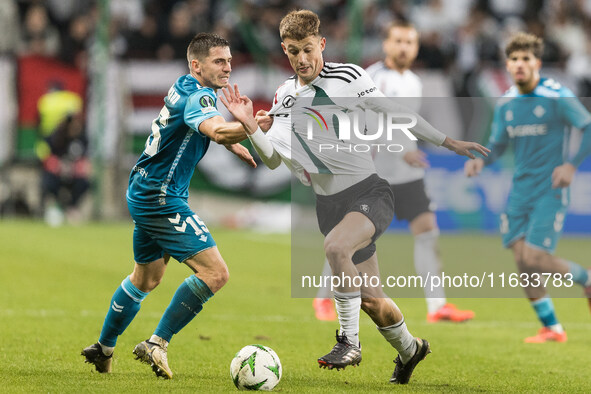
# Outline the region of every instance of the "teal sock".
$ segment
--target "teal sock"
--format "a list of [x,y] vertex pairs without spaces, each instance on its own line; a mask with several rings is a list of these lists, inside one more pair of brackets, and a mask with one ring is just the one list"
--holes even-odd
[[136,288],[131,282],[128,275],[123,281],[114,294],[100,334],[99,341],[103,346],[112,347],[116,346],[117,337],[123,333],[136,315],[140,308],[140,303],[149,294]]
[[559,323],[556,317],[554,307],[551,299],[547,295],[546,297],[530,302],[535,311],[539,320],[540,320],[545,327],[553,326]]
[[204,303],[214,295],[207,285],[200,279],[193,274],[183,282],[176,291],[170,304],[164,313],[154,333],[154,334],[169,342],[173,335],[177,333],[191,321],[202,309]]
[[568,261],[569,271],[572,275],[572,279],[574,282],[583,286],[588,286],[589,278],[589,271],[578,264],[570,261]]

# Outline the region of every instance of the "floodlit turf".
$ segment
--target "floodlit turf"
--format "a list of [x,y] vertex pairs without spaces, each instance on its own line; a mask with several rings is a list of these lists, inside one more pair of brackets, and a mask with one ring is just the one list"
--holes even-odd
[[[333,347],[336,323],[315,321],[310,299],[290,299],[290,240],[288,235],[259,234],[243,231],[214,230],[214,236],[230,268],[230,280],[227,286],[209,302],[195,320],[173,339],[169,349],[169,363],[175,375],[172,381],[157,379],[148,367],[133,359],[132,350],[135,344],[149,337],[178,285],[190,272],[188,268],[172,261],[161,285],[143,302],[141,311],[118,342],[112,374],[100,375],[78,355],[82,348],[96,341],[113,291],[132,269],[131,224],[99,224],[51,229],[37,222],[0,221],[0,392],[236,392],[229,375],[229,365],[234,353],[247,344],[260,343],[272,347],[280,357],[285,372],[276,392],[373,392],[401,390],[413,392],[514,392],[591,392],[589,377],[591,319],[585,299],[555,299],[558,314],[569,335],[568,343],[535,345],[522,343],[522,339],[538,330],[538,322],[524,299],[457,299],[458,306],[476,311],[476,320],[465,324],[429,324],[425,322],[425,305],[422,299],[397,299],[412,334],[429,339],[433,352],[416,370],[408,386],[400,387],[389,384],[395,352],[383,339],[367,316],[361,318],[363,361],[359,367],[338,372],[319,369],[315,360]],[[511,255],[501,249],[498,236],[442,235],[441,247],[444,260],[452,261],[485,259],[490,264],[505,262]],[[562,239],[558,253],[576,261],[588,262],[591,246],[587,239]],[[389,244],[396,245],[403,261],[411,261],[412,241],[408,235],[388,234],[385,238]]]

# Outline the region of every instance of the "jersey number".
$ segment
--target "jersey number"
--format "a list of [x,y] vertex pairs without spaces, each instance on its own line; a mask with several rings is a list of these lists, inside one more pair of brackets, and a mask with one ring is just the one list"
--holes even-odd
[[160,143],[161,138],[161,134],[160,130],[168,124],[168,120],[170,116],[169,111],[166,106],[163,106],[159,114],[158,118],[154,119],[152,123],[151,130],[151,134],[148,138],[146,142],[144,153],[151,157],[155,155],[158,151]]

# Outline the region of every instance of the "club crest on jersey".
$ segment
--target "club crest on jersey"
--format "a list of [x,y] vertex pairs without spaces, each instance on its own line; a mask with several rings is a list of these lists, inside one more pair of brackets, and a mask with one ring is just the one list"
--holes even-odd
[[288,95],[283,99],[282,104],[282,106],[285,108],[289,108],[293,106],[295,103],[295,99],[293,96],[289,95]]
[[360,208],[363,212],[368,213],[370,209],[368,205],[366,204],[362,204],[361,203]]
[[199,103],[202,108],[202,113],[207,113],[215,110],[215,105],[213,100],[210,96],[206,95],[204,95],[199,99]]
[[536,117],[541,118],[546,112],[546,111],[541,105],[537,105],[534,109],[533,112]]

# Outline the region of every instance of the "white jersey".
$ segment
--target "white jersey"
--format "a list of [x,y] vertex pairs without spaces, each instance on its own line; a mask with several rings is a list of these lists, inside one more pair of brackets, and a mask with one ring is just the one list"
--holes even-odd
[[[321,149],[321,144],[338,145],[342,147],[350,146],[349,142],[345,143],[337,138],[331,116],[322,117],[326,122],[326,133],[316,133],[312,139],[307,139],[307,131],[303,126],[308,123],[292,120],[292,109],[296,98],[320,99],[320,103],[313,102],[314,108],[321,111],[339,110],[344,111],[356,109],[345,107],[352,102],[338,102],[340,98],[358,98],[363,92],[363,97],[384,97],[376,88],[374,83],[361,67],[351,64],[326,63],[317,78],[307,85],[300,86],[296,76],[291,77],[278,88],[269,114],[274,117],[273,124],[267,134],[274,148],[280,155],[285,164],[294,172],[300,181],[305,183],[310,181],[304,171],[311,175],[312,180],[332,175],[342,179],[331,181],[339,184],[329,192],[337,192],[352,185],[376,172],[370,151],[360,152],[345,149],[337,151]],[[318,178],[315,174],[324,175]]]
[[[269,115],[273,117],[273,124],[267,133],[266,138],[283,161],[304,184],[311,184],[317,194],[330,195],[346,189],[376,172],[370,151],[350,149],[369,141],[359,139],[352,134],[350,139],[338,139],[343,136],[337,130],[340,123],[337,115],[368,109],[380,113],[408,113],[408,108],[404,108],[394,102],[379,100],[385,97],[365,70],[355,64],[325,63],[318,77],[308,84],[301,86],[294,75],[278,88]],[[446,137],[417,115],[416,126],[412,128],[412,134],[440,146]],[[317,128],[311,139],[307,125],[313,124],[312,117],[320,128],[320,133]],[[308,106],[301,107],[301,100],[295,101],[303,97]],[[330,144],[334,149],[321,149]]]
[[[369,75],[375,82],[378,89],[388,97],[416,98],[403,101],[403,103],[414,110],[418,112],[420,105],[420,99],[417,99],[422,96],[422,84],[419,77],[411,71],[407,70],[402,73],[387,67],[382,60],[368,67],[366,70]],[[398,134],[393,142],[402,145],[404,149],[403,153],[396,155],[381,154],[377,153],[374,158],[375,166],[379,175],[391,184],[401,184],[411,182],[422,178],[426,175],[424,169],[411,166],[403,159],[404,153],[418,149],[416,142]]]

